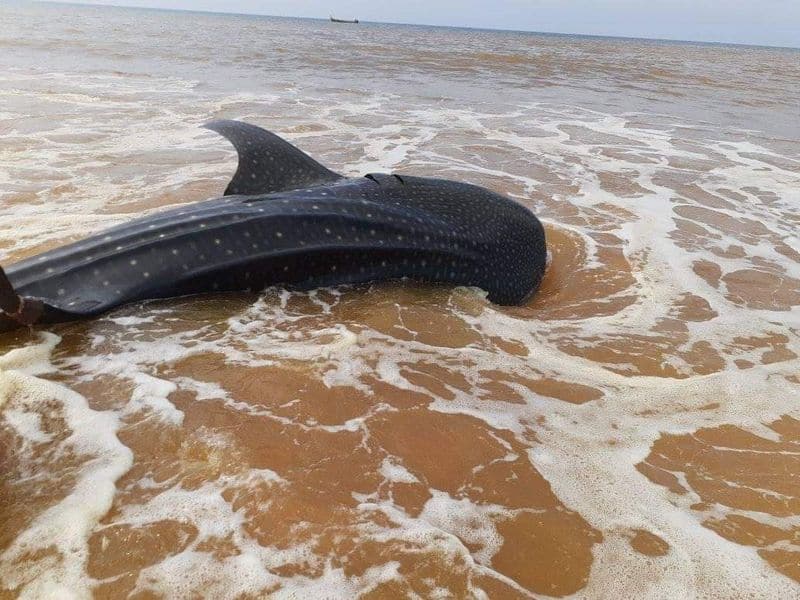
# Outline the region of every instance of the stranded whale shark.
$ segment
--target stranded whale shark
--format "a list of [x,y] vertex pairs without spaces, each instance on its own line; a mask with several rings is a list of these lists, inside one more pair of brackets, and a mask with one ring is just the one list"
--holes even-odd
[[220,291],[257,290],[280,284],[303,289],[405,278],[426,282],[481,287],[495,304],[520,304],[537,289],[544,273],[546,260],[545,233],[533,212],[504,196],[476,186],[447,180],[391,174],[372,174],[348,179],[328,169],[279,136],[243,121],[219,120],[204,125],[226,137],[238,151],[239,165],[223,196],[139,218],[74,243],[34,256],[0,271],[0,328],[74,320],[96,315],[128,302]]

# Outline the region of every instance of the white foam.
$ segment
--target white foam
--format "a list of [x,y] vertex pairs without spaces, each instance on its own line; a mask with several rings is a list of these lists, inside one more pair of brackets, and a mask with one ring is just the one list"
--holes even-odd
[[401,465],[388,458],[386,458],[381,462],[380,473],[387,481],[403,483],[417,483],[419,482],[418,478]]
[[[16,537],[0,556],[0,577],[6,586],[19,589],[21,598],[60,598],[89,596],[90,585],[85,572],[88,539],[93,528],[110,507],[115,491],[115,481],[129,469],[132,463],[132,454],[115,436],[120,423],[116,414],[91,410],[82,396],[60,385],[14,370],[2,370],[0,374],[0,396],[11,415],[11,424],[29,445],[46,441],[38,426],[38,418],[33,415],[47,403],[55,403],[58,408],[54,410],[64,418],[71,433],[57,444],[59,452],[86,458],[76,469],[74,486],[64,498],[36,516],[27,528]],[[29,352],[12,351],[0,360],[6,369],[25,355],[36,361],[31,367],[36,372],[50,372],[46,353],[52,350],[59,338],[49,334],[39,345],[28,348]],[[18,563],[23,557],[53,547],[58,551],[57,555]]]

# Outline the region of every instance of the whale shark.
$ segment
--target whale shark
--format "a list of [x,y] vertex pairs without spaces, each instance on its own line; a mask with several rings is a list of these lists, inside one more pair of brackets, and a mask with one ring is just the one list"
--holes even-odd
[[252,124],[230,120],[217,120],[203,126],[226,137],[238,152],[238,167],[223,196],[141,217],[73,243],[33,256],[0,270],[0,329],[76,320],[97,315],[124,304],[151,299],[230,291],[261,290],[274,285],[305,289],[408,278],[420,282],[483,288],[491,302],[506,305],[520,304],[536,291],[544,274],[547,256],[545,231],[530,209],[498,193],[468,183],[398,174],[375,173],[349,178],[330,170],[281,137]]

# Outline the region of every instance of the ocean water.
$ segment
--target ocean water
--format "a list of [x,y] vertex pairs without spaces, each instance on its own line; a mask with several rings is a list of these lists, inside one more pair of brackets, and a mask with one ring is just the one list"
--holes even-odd
[[550,262],[542,290],[524,307],[494,307],[480,290],[392,283],[297,292],[275,287],[256,295],[215,295],[136,304],[94,320],[3,335],[0,344],[0,597],[19,598],[255,598],[789,598],[800,594],[800,52],[793,50],[371,24],[336,25],[323,21],[18,3],[0,5],[0,262],[4,265],[138,216],[221,194],[237,163],[228,142],[197,125],[214,118],[241,118],[275,131],[344,175],[383,171],[462,179],[506,194],[537,212],[547,228]]

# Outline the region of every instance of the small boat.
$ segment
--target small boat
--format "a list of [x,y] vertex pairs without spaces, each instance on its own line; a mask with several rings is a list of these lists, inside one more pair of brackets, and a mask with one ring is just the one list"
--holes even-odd
[[331,22],[338,23],[343,23],[358,24],[360,20],[356,19],[348,20],[344,19],[340,19],[336,18],[331,15],[330,18]]

